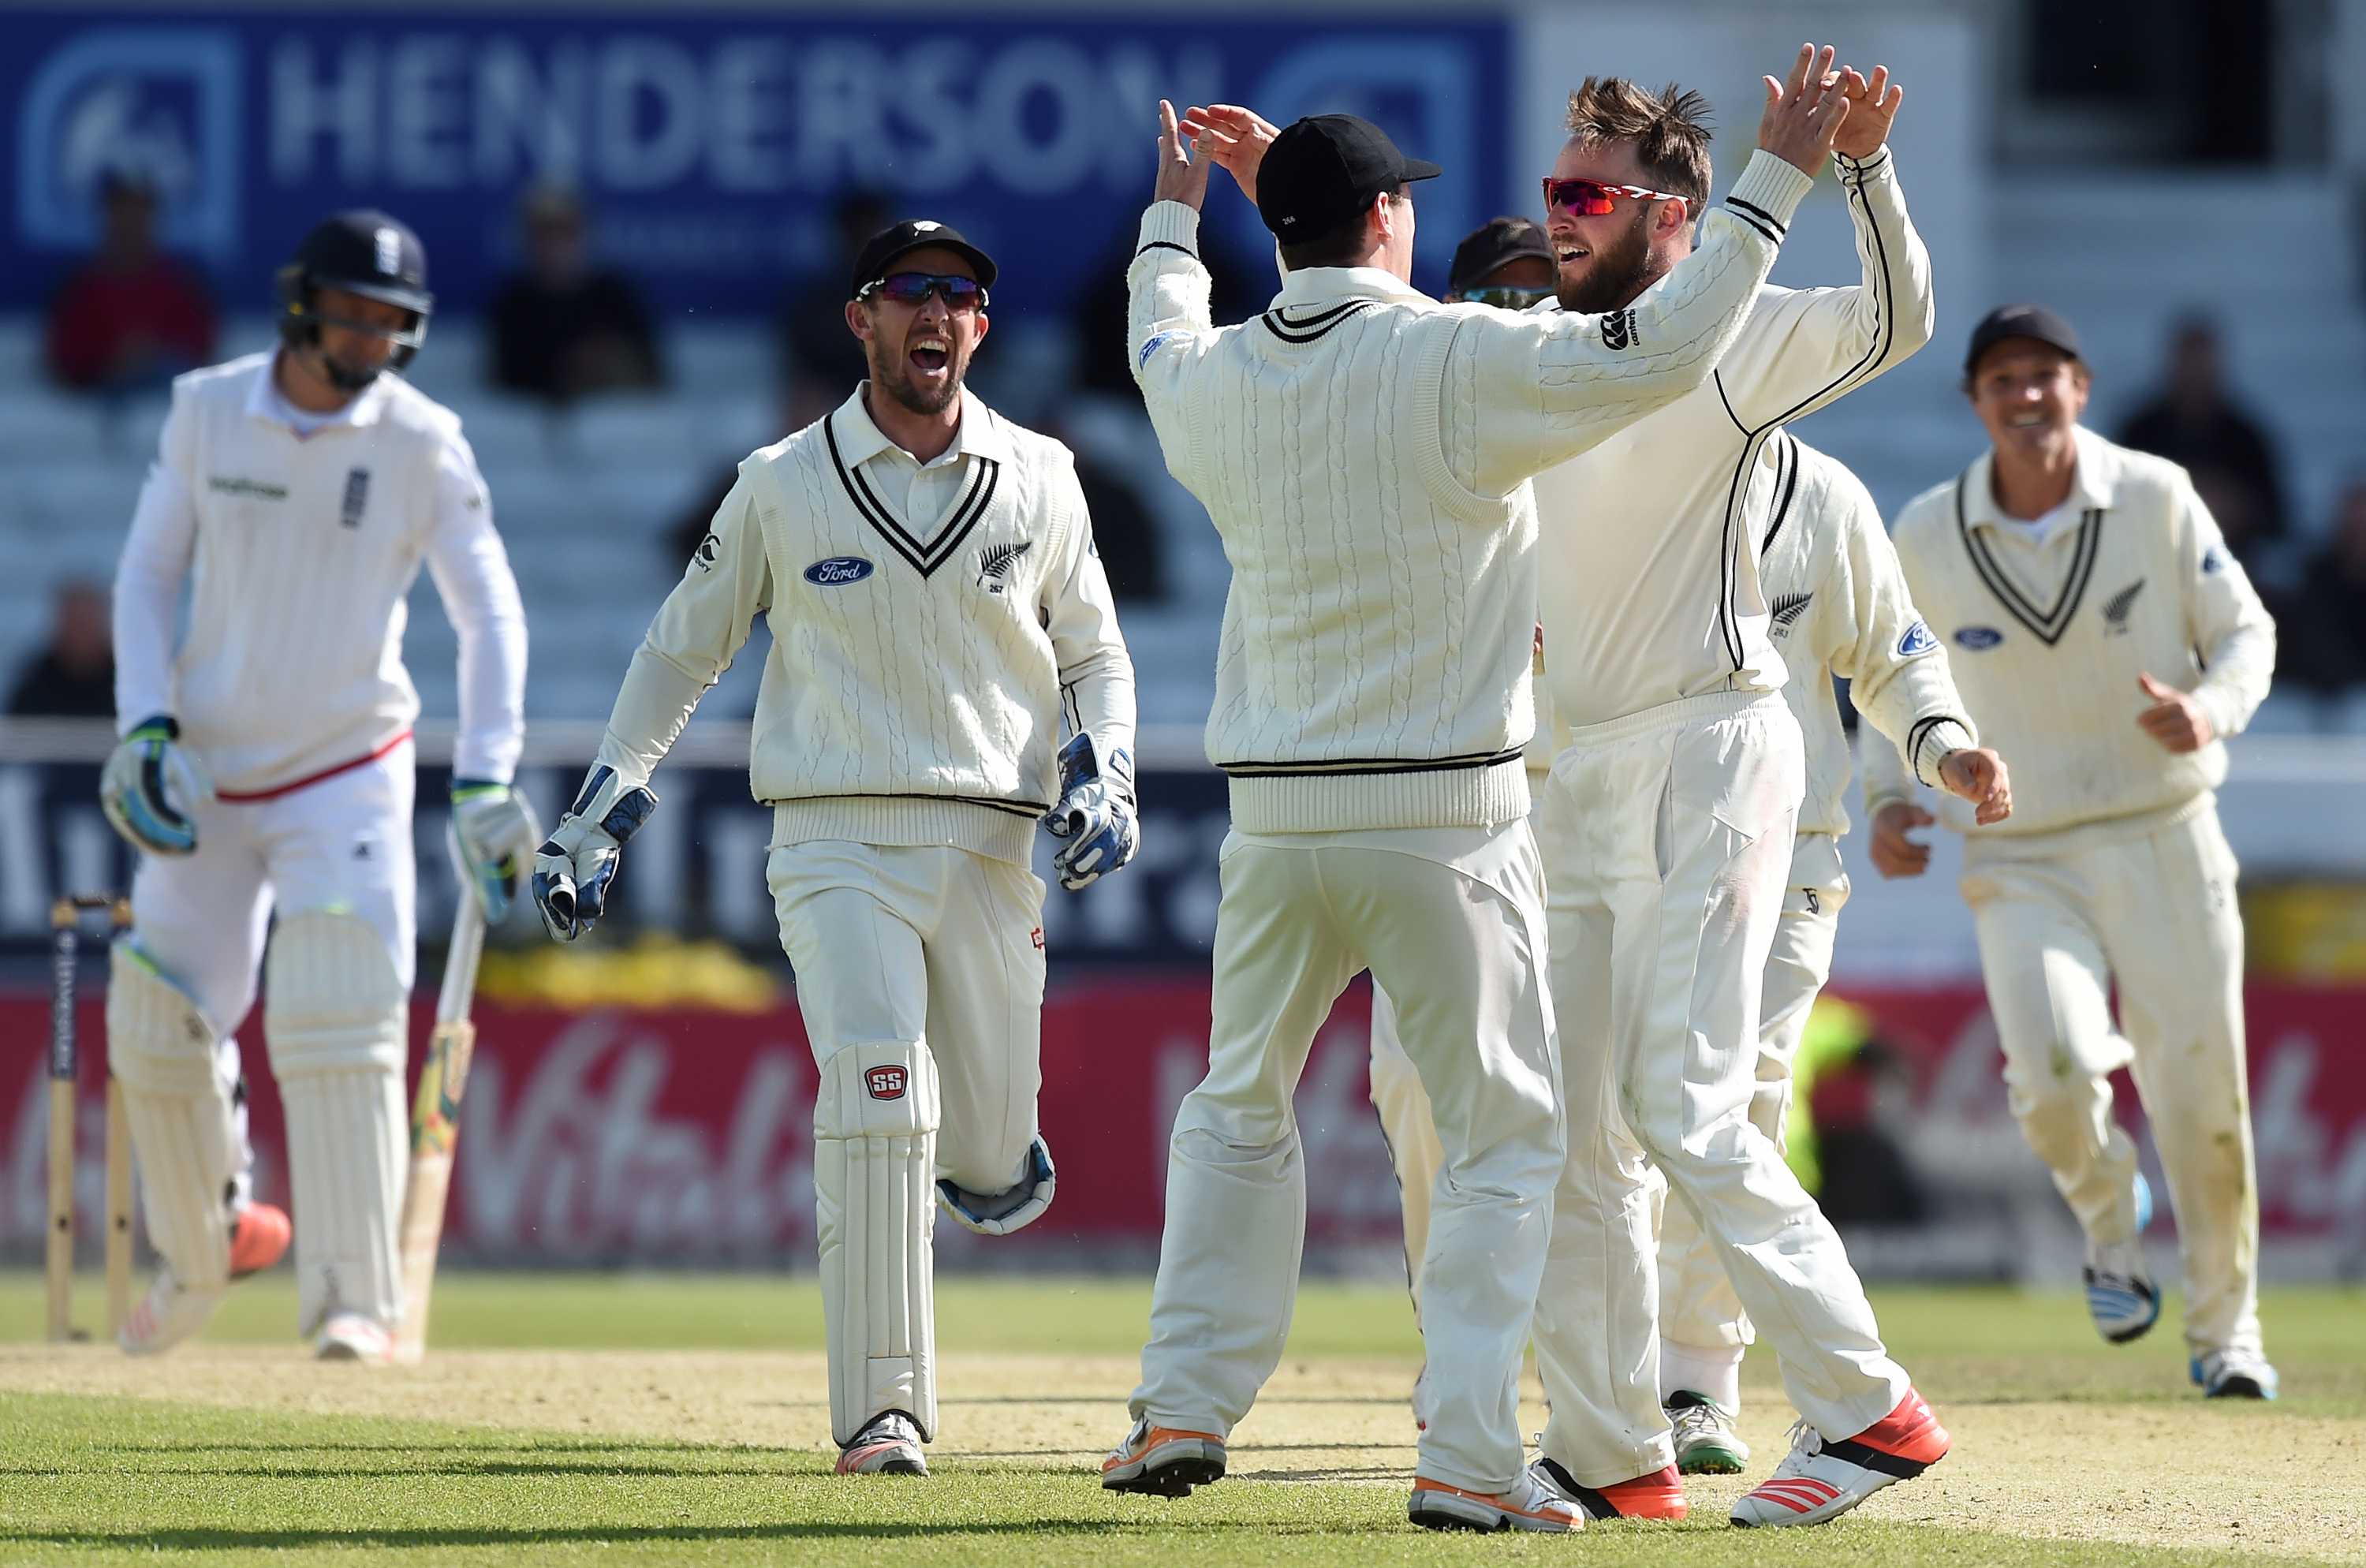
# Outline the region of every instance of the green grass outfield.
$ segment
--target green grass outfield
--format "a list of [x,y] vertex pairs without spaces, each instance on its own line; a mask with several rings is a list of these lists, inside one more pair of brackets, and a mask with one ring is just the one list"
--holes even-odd
[[[1884,1492],[1857,1515],[1820,1530],[1736,1532],[1723,1527],[1725,1503],[1777,1459],[1785,1412],[1763,1352],[1752,1353],[1750,1477],[1694,1482],[1695,1517],[1683,1527],[1599,1527],[1572,1539],[1436,1537],[1403,1522],[1412,1438],[1403,1402],[1418,1351],[1400,1291],[1373,1286],[1310,1285],[1273,1395],[1235,1435],[1233,1477],[1180,1503],[1110,1495],[1092,1484],[1093,1450],[1121,1436],[1128,1366],[1144,1332],[1148,1291],[1140,1280],[945,1280],[937,1307],[950,1440],[927,1481],[832,1476],[818,1363],[821,1316],[811,1278],[451,1275],[434,1303],[435,1357],[418,1371],[319,1368],[289,1342],[294,1288],[284,1274],[240,1286],[202,1346],[133,1367],[101,1346],[40,1347],[39,1277],[0,1275],[0,1562],[347,1562],[355,1548],[419,1564],[592,1561],[904,1564],[1372,1564],[1560,1557],[1617,1563],[2038,1563],[2366,1562],[2366,1293],[2271,1292],[2264,1313],[2288,1394],[2273,1407],[2204,1404],[2186,1388],[2172,1314],[2137,1348],[2101,1347],[2073,1298],[1984,1290],[1880,1292],[1876,1303],[1891,1344],[1957,1434],[1958,1452],[1924,1480]],[[725,1410],[738,1437],[685,1437],[707,1410]],[[86,1280],[77,1302],[87,1318],[99,1298]]]

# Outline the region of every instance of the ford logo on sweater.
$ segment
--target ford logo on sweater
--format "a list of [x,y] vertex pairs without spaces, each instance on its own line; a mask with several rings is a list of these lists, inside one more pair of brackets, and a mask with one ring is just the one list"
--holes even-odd
[[859,581],[870,576],[874,570],[873,563],[866,558],[851,557],[835,557],[819,560],[807,567],[802,574],[807,582],[819,586],[837,586]]
[[1957,629],[1954,635],[1955,642],[1966,649],[1977,651],[1991,649],[2000,644],[2003,639],[2002,634],[1995,628],[1984,626],[1967,626]]

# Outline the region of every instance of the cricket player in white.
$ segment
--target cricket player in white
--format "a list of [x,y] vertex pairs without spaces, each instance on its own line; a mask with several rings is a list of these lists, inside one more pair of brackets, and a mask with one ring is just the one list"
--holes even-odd
[[[117,945],[108,999],[109,1060],[124,1091],[150,1234],[163,1265],[120,1336],[127,1351],[157,1353],[200,1330],[232,1278],[259,1266],[255,1233],[275,1213],[242,1201],[245,1152],[232,1034],[254,1002],[269,927],[265,1032],[287,1122],[300,1330],[324,1358],[384,1362],[401,1308],[396,1238],[407,1145],[404,1086],[415,933],[411,728],[420,703],[400,658],[408,592],[423,561],[459,634],[461,716],[452,793],[461,868],[492,919],[505,913],[538,831],[510,778],[522,746],[525,632],[520,601],[474,459],[456,418],[395,375],[418,348],[430,309],[423,253],[411,230],[382,213],[358,210],[324,220],[280,274],[281,346],[180,378],[121,559],[114,597],[118,712],[124,736],[101,781],[107,817],[140,851],[131,938]],[[183,586],[190,594],[186,637],[175,644]]]
[[1192,128],[1254,198],[1289,272],[1271,310],[1243,326],[1213,330],[1195,239],[1208,160],[1193,160],[1163,104],[1162,165],[1131,272],[1132,366],[1171,469],[1209,508],[1234,569],[1207,746],[1233,782],[1215,950],[1210,1072],[1180,1106],[1171,1145],[1164,1240],[1132,1431],[1104,1464],[1104,1485],[1176,1495],[1224,1473],[1225,1440],[1278,1361],[1290,1322],[1302,1238],[1304,1168],[1290,1102],[1315,1032],[1342,987],[1363,968],[1399,1003],[1400,1032],[1433,1107],[1444,1160],[1422,1280],[1430,1405],[1408,1516],[1429,1527],[1573,1530],[1584,1517],[1524,1472],[1515,1399],[1564,1141],[1550,1007],[1542,987],[1541,867],[1527,825],[1536,525],[1526,479],[1704,383],[1774,260],[1776,232],[1745,212],[1789,214],[1845,108],[1820,89],[1785,98],[1727,206],[1707,216],[1700,254],[1630,317],[1543,316],[1438,303],[1409,288],[1415,214],[1405,183],[1436,175],[1354,116],[1316,116],[1278,133],[1245,111],[1193,111]]
[[951,228],[918,220],[876,234],[856,259],[845,317],[867,353],[870,378],[828,416],[750,457],[632,662],[584,790],[535,860],[535,891],[554,936],[569,941],[603,913],[619,848],[655,807],[649,777],[760,615],[772,631],[754,721],[750,788],[776,823],[766,871],[818,1071],[814,1183],[838,1471],[926,1474],[922,1446],[938,1429],[932,1298],[932,1198],[973,1231],[1006,1235],[1041,1216],[1054,1196],[1054,1167],[1035,1122],[1045,961],[1040,915],[1045,888],[1028,865],[1039,820],[1066,840],[1053,863],[1071,890],[1124,864],[1135,849],[1133,675],[1068,449],[1002,418],[962,385],[986,332],[994,264]]
[[[1946,1435],[1881,1343],[1872,1312],[1837,1235],[1750,1113],[1756,1085],[1762,987],[1780,917],[1806,776],[1799,728],[1777,693],[1785,678],[1756,566],[1783,500],[1780,428],[1899,363],[1929,338],[1932,315],[1929,258],[1907,219],[1886,141],[1901,90],[1803,50],[1791,81],[1816,80],[1850,106],[1833,149],[1864,272],[1853,288],[1761,289],[1735,345],[1703,388],[1536,479],[1548,684],[1570,740],[1538,809],[1564,853],[1547,868],[1553,983],[1572,1128],[1600,1134],[1568,1160],[1536,1322],[1538,1365],[1552,1409],[1534,1472],[1591,1511],[1673,1519],[1686,1511],[1659,1392],[1658,1306],[1648,1161],[1698,1219],[1752,1320],[1774,1344],[1802,1427],[1774,1477],[1734,1506],[1737,1525],[1815,1524],[1943,1456]],[[1593,78],[1571,96],[1568,140],[1545,186],[1564,310],[1644,310],[1687,254],[1708,176],[1704,99]],[[1916,765],[1927,778],[1972,736],[1944,721],[1918,736]],[[1779,239],[1786,216],[1743,212]]]
[[[2258,1202],[2246,1073],[2237,866],[2216,821],[2214,791],[2227,771],[2224,738],[2241,731],[2269,689],[2275,651],[2274,626],[2181,467],[2117,446],[2079,425],[2090,378],[2070,324],[2043,307],[2010,306],[1981,321],[1966,363],[1966,391],[1992,444],[1963,474],[1915,499],[1898,517],[1894,539],[1915,600],[1950,648],[1958,683],[1987,733],[2015,761],[2018,807],[2009,824],[1974,823],[1943,802],[1946,825],[1967,833],[1960,889],[1972,908],[2013,1113],[2086,1233],[2089,1311],[2107,1340],[2134,1340],[2158,1317],[2158,1296],[2139,1240],[2151,1206],[2134,1145],[2112,1117],[2111,1071],[2130,1066],[2169,1184],[2188,1295],[2185,1331],[2192,1380],[2213,1396],[2273,1398],[2278,1376],[2265,1357],[2257,1308]],[[1875,863],[1887,875],[1920,874],[1929,852],[1906,834],[1929,821],[1904,778],[1867,767]]]

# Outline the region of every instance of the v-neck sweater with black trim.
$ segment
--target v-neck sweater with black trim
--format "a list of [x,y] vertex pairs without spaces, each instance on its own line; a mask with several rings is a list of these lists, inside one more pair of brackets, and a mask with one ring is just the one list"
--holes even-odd
[[[2104,822],[2148,818],[2198,802],[2225,779],[2228,761],[2222,739],[2186,754],[2163,750],[2136,723],[2150,701],[2139,689],[2140,673],[2194,694],[2220,737],[2239,733],[2267,692],[2273,669],[2275,626],[2182,467],[2117,446],[2083,428],[2077,432],[2079,520],[2039,540],[1998,521],[1990,454],[1910,502],[1894,525],[1893,541],[1915,603],[1947,651],[1952,674],[1985,743],[2000,752],[2011,773],[2015,809],[2006,822],[1977,828],[1967,804],[1943,795],[1937,808],[1944,823],[1977,840],[2021,840]],[[1895,762],[1872,748],[1865,757],[1868,808],[1910,794]]]

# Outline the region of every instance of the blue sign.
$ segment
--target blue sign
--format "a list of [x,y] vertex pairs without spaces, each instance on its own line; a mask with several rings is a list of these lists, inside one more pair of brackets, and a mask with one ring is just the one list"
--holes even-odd
[[[138,168],[164,192],[167,243],[206,265],[229,300],[265,305],[271,274],[310,222],[335,208],[378,205],[409,220],[429,245],[432,285],[446,309],[478,310],[518,255],[516,197],[543,181],[573,186],[591,205],[600,256],[639,280],[660,309],[741,313],[772,310],[788,278],[837,262],[830,208],[841,192],[879,189],[907,212],[952,222],[998,257],[1006,307],[1059,309],[1123,243],[1151,188],[1156,100],[1244,103],[1279,121],[1329,109],[1363,113],[1448,175],[1420,189],[1423,279],[1435,280],[1460,234],[1500,210],[1526,210],[1509,164],[1509,38],[1504,19],[1352,21],[1340,13],[1174,22],[1126,12],[876,15],[487,10],[161,13],[11,9],[0,84],[15,209],[0,243],[0,309],[33,310],[96,233],[95,187],[107,169]],[[1225,253],[1264,268],[1271,253],[1253,213],[1221,172],[1211,182],[1210,223]]]

